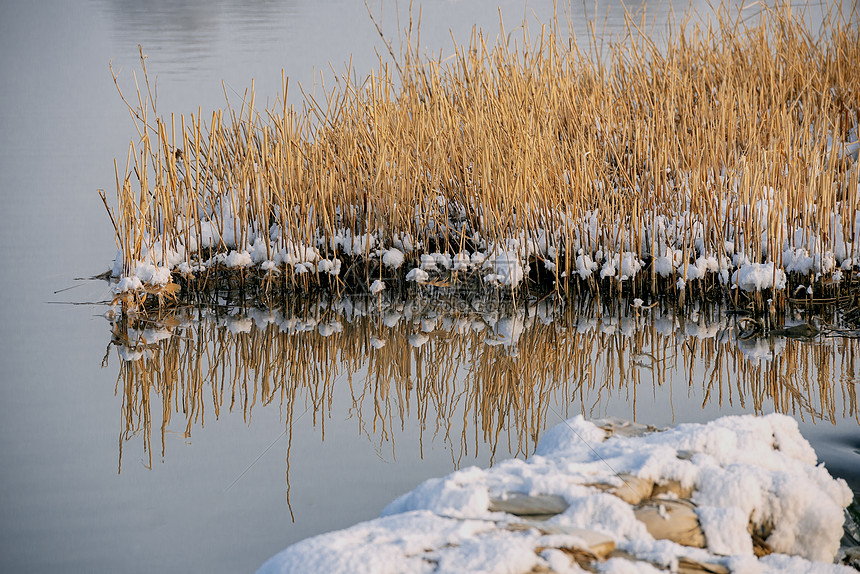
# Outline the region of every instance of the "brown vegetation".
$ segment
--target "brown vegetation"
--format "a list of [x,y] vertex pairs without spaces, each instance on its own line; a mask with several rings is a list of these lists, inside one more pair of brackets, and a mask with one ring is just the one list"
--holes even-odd
[[[837,253],[837,264],[854,257],[859,171],[850,147],[860,120],[860,26],[837,5],[832,5],[821,32],[814,36],[789,5],[762,9],[758,22],[750,22],[725,5],[710,25],[675,22],[664,48],[629,23],[629,41],[612,44],[606,60],[584,52],[555,19],[535,37],[493,44],[479,31],[446,60],[421,55],[408,34],[402,57],[356,82],[350,69],[318,99],[306,94],[301,110],[287,104],[288,78],[276,106],[259,110],[252,85],[239,107],[186,117],[159,116],[148,79],[129,106],[139,131],[124,168],[117,168],[117,209],[112,214],[125,277],[133,276],[140,261],[171,270],[170,279],[145,277],[135,299],[125,291],[125,303],[137,304],[148,281],[150,293],[179,281],[184,300],[219,283],[218,274],[238,274],[235,285],[255,284],[259,293],[293,288],[366,286],[373,279],[402,280],[404,273],[382,265],[383,252],[407,236],[416,249],[405,256],[413,268],[422,253],[488,252],[493,245],[518,253],[532,268],[529,283],[564,289],[579,281],[594,291],[600,284],[658,294],[675,293],[698,256],[713,256],[719,263],[741,253],[751,262],[773,261],[781,267],[783,246],[808,247],[811,255]],[[579,279],[576,261],[581,249],[589,258],[629,252],[646,265],[637,275]],[[681,255],[669,278],[659,276],[652,262],[670,249]],[[726,281],[716,271],[698,279],[701,294]],[[225,255],[253,251],[255,260],[228,267]],[[343,273],[322,272],[312,263],[344,260]],[[797,279],[826,290],[831,276]],[[798,230],[809,234],[796,242]]]

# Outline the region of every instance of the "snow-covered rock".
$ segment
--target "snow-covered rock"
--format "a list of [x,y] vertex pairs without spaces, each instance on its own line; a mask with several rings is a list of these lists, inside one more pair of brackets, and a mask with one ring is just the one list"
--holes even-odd
[[613,421],[589,422],[578,416],[547,431],[530,460],[511,459],[486,470],[473,467],[425,482],[387,505],[381,518],[301,541],[271,558],[258,571],[263,574],[297,572],[355,573],[366,572],[582,572],[584,568],[605,572],[677,571],[679,567],[706,572],[771,572],[848,573],[852,570],[832,563],[842,534],[843,511],[853,494],[843,480],[830,477],[790,416],[770,415],[724,417],[705,424],[684,424],[664,431]]

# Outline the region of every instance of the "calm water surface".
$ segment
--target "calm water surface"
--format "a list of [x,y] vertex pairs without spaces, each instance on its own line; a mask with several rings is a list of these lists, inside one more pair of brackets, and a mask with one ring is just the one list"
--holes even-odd
[[[671,335],[681,322],[672,317],[666,334],[640,322],[643,340],[629,333],[630,317],[589,323],[566,356],[588,356],[594,366],[589,383],[562,369],[555,379],[520,396],[546,398],[551,409],[504,392],[513,377],[528,374],[528,356],[514,357],[517,346],[573,330],[569,316],[544,325],[538,318],[490,318],[434,310],[392,323],[387,332],[372,331],[385,317],[341,309],[322,320],[297,313],[230,312],[217,317],[179,314],[165,329],[150,331],[151,345],[141,345],[135,326],[113,326],[103,315],[110,291],[105,283],[74,281],[106,270],[114,257],[113,231],[95,190],[114,191],[113,157],[123,158],[134,131],[107,68],[111,60],[124,90],[132,90],[141,43],[151,77],[158,77],[158,107],[165,113],[207,112],[224,106],[224,92],[236,102],[254,77],[258,104],[278,95],[282,71],[312,90],[315,70],[343,70],[349,58],[359,75],[369,71],[383,47],[360,1],[142,2],[106,1],[2,3],[0,14],[0,204],[3,265],[0,269],[0,570],[14,572],[170,571],[249,572],[292,541],[376,516],[387,502],[424,479],[463,466],[530,452],[534,435],[566,414],[618,415],[660,425],[713,418],[723,413],[786,411],[795,415],[829,468],[858,484],[857,368],[847,359],[853,348],[821,344],[828,367],[819,371],[815,352],[792,341],[763,361],[754,361],[726,335]],[[499,18],[495,2],[426,2],[423,12],[422,44],[435,53],[450,53],[449,31],[465,42],[474,24],[494,32]],[[258,352],[265,347],[293,356],[291,373],[266,372]],[[622,31],[612,2],[587,7],[611,31]],[[718,397],[703,383],[720,355],[727,362]],[[509,31],[523,19],[522,3],[502,2],[502,13]],[[800,397],[768,388],[769,373],[774,371],[800,389]],[[632,353],[641,344],[664,353],[658,366]],[[430,320],[429,341],[420,347],[394,344],[424,331]],[[545,20],[552,11],[550,2],[530,2],[529,9]],[[392,338],[375,356],[368,345],[370,335]],[[387,7],[382,28],[393,37],[399,26]],[[576,33],[585,34],[582,8],[572,10]],[[194,372],[194,356],[214,376],[202,379]],[[663,22],[670,5],[658,5],[650,13]],[[483,403],[474,385],[493,391]],[[283,380],[301,381],[292,395]],[[456,327],[468,317],[469,329]]]

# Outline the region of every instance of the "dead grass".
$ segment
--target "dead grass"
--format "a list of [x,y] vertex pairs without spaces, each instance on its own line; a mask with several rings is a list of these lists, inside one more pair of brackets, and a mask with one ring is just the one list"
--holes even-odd
[[[534,36],[495,45],[480,31],[445,60],[420,55],[409,34],[398,62],[380,61],[377,70],[356,82],[350,70],[316,97],[305,94],[300,109],[287,104],[288,77],[277,103],[268,109],[257,108],[253,85],[237,107],[180,117],[159,115],[148,79],[136,87],[136,100],[127,102],[138,130],[124,167],[117,166],[117,210],[111,214],[122,259],[122,276],[135,276],[140,260],[165,268],[184,286],[181,299],[207,289],[230,252],[253,252],[255,265],[244,269],[280,289],[340,288],[366,284],[387,270],[380,262],[383,251],[409,236],[416,249],[407,253],[407,268],[416,266],[420,253],[489,251],[494,244],[518,250],[532,266],[531,286],[539,282],[565,291],[577,282],[594,291],[601,281],[579,279],[575,258],[581,253],[596,257],[630,252],[644,262],[637,289],[662,294],[678,292],[676,283],[700,255],[782,263],[782,248],[802,231],[817,238],[815,253],[846,251],[853,258],[858,197],[858,166],[840,147],[860,120],[860,33],[854,13],[845,21],[840,4],[832,4],[820,36],[805,28],[796,8],[785,5],[763,9],[759,21],[748,22],[726,5],[710,27],[674,21],[668,46],[660,48],[629,19],[630,41],[610,45],[608,60],[597,60],[581,50],[555,19]],[[657,276],[652,261],[669,249],[681,252],[681,260],[668,279]],[[298,263],[343,260],[353,275],[298,270]],[[715,274],[700,280],[702,294],[718,281]],[[307,247],[317,252],[307,258],[298,251]]]

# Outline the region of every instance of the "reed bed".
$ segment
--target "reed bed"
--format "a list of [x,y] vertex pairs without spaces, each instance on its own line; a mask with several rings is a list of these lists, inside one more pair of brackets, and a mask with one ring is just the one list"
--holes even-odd
[[514,41],[502,30],[495,42],[478,30],[448,58],[423,56],[410,29],[400,55],[357,81],[349,69],[332,85],[304,96],[301,106],[287,105],[288,77],[275,106],[260,110],[252,85],[238,106],[187,116],[159,116],[146,72],[129,107],[138,131],[123,168],[118,167],[116,208],[102,195],[116,230],[115,293],[124,310],[223,294],[265,298],[289,292],[403,289],[408,283],[442,285],[474,284],[549,291],[728,299],[780,306],[800,291],[831,296],[852,283],[858,263],[858,126],[860,122],[860,32],[856,14],[830,3],[821,31],[807,30],[801,10],[785,4],[762,9],[756,21],[724,4],[708,24],[670,23],[666,43],[647,37],[630,17],[628,40],[612,42],[604,59],[582,49],[557,18]]
[[118,315],[105,363],[115,347],[118,360],[117,392],[122,398],[122,426],[119,439],[121,468],[123,444],[140,439],[151,463],[154,431],[160,442],[161,457],[165,456],[167,432],[185,433],[225,416],[241,416],[249,425],[256,408],[280,408],[289,432],[295,419],[309,411],[325,437],[325,423],[332,409],[347,406],[358,432],[383,449],[393,449],[403,426],[418,426],[420,452],[426,440],[443,441],[450,449],[454,465],[486,448],[490,455],[530,454],[547,424],[579,412],[590,418],[603,416],[617,400],[629,406],[632,417],[653,417],[650,404],[656,394],[673,408],[673,392],[700,397],[704,408],[739,408],[753,412],[784,412],[803,420],[860,423],[856,390],[860,339],[820,337],[812,343],[783,338],[740,339],[736,326],[719,308],[702,309],[695,316],[678,316],[668,307],[645,310],[623,307],[607,309],[593,297],[575,308],[556,295],[523,309],[491,297],[464,298],[457,296],[404,301],[362,297],[295,303],[290,307],[223,311],[179,308],[160,321]]

